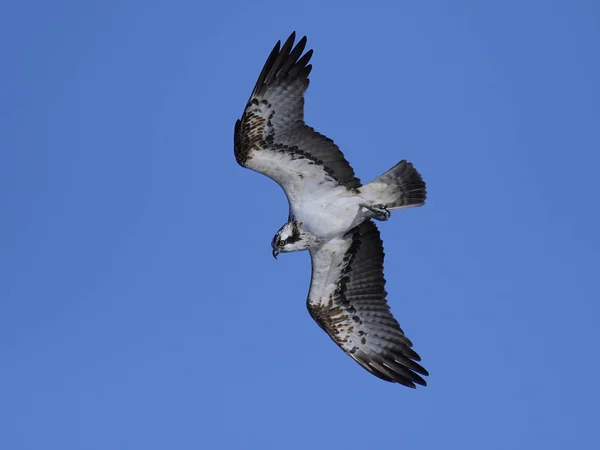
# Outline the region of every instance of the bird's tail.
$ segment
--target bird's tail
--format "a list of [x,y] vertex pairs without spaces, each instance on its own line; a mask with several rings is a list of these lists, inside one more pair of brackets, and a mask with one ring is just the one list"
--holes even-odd
[[414,168],[412,163],[403,160],[389,170],[371,182],[361,187],[360,189],[362,197],[374,204],[384,204],[388,210],[420,206],[424,205],[426,198],[426,185],[418,171]]

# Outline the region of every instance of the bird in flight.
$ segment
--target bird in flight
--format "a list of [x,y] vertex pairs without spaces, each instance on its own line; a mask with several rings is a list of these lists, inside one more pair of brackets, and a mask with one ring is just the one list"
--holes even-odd
[[411,162],[403,160],[371,182],[363,185],[337,145],[330,139],[307,125],[304,120],[304,96],[309,84],[311,49],[303,54],[307,41],[305,36],[295,45],[295,32],[282,44],[279,40],[268,57],[240,120],[236,121],[234,133],[234,153],[238,165],[268,176],[282,187],[289,202],[289,219],[275,235],[271,244],[274,258],[280,253],[307,250],[311,255],[312,275],[307,302],[309,314],[341,349],[365,369],[381,379],[414,388],[418,385],[427,386],[423,377],[429,373],[417,362],[422,360],[392,314],[387,303],[383,270],[384,252],[379,231],[373,220],[387,221],[391,210],[422,206],[426,199],[426,184]]

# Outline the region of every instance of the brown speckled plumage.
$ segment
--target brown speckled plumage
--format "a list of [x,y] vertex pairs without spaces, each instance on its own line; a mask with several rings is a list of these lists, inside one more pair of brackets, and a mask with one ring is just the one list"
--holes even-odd
[[[372,221],[366,221],[348,233],[346,251],[341,254],[326,255],[327,248],[310,252],[314,263],[316,258],[331,258],[322,266],[329,268],[326,276],[333,277],[335,289],[332,293],[326,290],[311,288],[307,302],[307,307],[311,316],[336,344],[364,368],[379,378],[414,388],[416,384],[425,386],[426,382],[420,375],[428,376],[428,372],[416,362],[422,360],[412,348],[412,343],[405,335],[399,324],[393,316],[387,303],[383,270],[384,251],[377,227]],[[325,288],[331,285],[329,278],[323,284]],[[313,279],[323,275],[313,273]]]
[[[312,67],[309,63],[313,50],[308,51],[302,56],[306,43],[306,37],[301,38],[294,48],[295,32],[282,45],[279,41],[274,47],[261,72],[240,120],[236,121],[234,132],[234,155],[239,165],[261,172],[261,167],[253,167],[250,161],[254,152],[267,152],[284,155],[291,160],[303,160],[307,166],[316,166],[334,183],[343,185],[349,188],[355,188],[361,185],[352,168],[333,140],[319,133],[304,123],[304,94],[309,84],[309,77]],[[276,176],[268,175],[280,182]]]

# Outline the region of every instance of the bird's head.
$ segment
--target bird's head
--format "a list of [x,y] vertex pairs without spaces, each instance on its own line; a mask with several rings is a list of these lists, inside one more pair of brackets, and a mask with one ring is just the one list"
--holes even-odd
[[310,242],[306,235],[300,230],[297,221],[290,221],[281,227],[272,239],[272,252],[274,257],[277,258],[277,255],[282,252],[293,252],[308,249]]

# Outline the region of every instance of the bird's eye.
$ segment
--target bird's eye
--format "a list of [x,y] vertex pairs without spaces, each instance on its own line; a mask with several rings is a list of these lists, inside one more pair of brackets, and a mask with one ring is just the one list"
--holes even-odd
[[285,241],[284,240],[280,240],[278,244],[281,248],[282,247],[285,245]]

